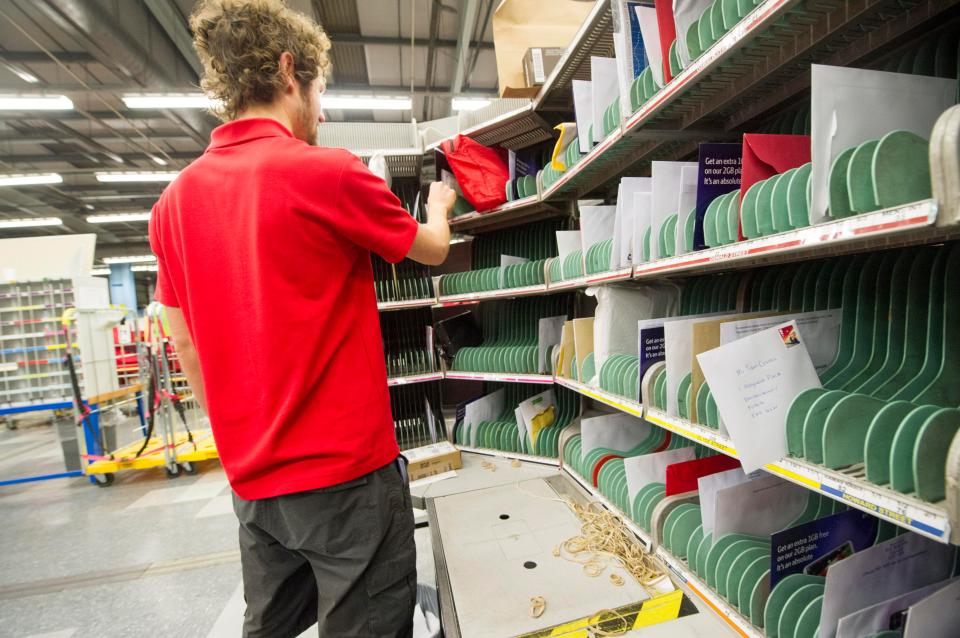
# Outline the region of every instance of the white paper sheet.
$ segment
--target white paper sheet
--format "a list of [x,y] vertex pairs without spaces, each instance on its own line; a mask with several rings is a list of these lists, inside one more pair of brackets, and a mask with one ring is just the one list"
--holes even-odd
[[715,539],[730,533],[738,533],[766,537],[787,527],[805,510],[809,499],[808,489],[771,475],[762,473],[758,478],[721,489],[715,493],[714,534]]
[[686,34],[691,25],[699,20],[705,10],[711,6],[711,0],[673,0],[673,12],[677,38],[677,51],[684,68],[692,61],[686,41]]
[[597,206],[579,205],[582,248],[585,257],[588,249],[595,244],[612,238],[614,234],[614,226],[616,219],[616,206],[612,205]]
[[818,374],[830,366],[836,358],[839,344],[839,333],[842,314],[841,308],[803,313],[784,313],[777,316],[731,322],[721,325],[721,344],[725,345],[739,339],[776,326],[786,321],[792,320],[796,322],[799,331]]
[[603,139],[603,116],[607,108],[615,101],[619,100],[618,72],[617,61],[613,58],[591,56],[592,121],[594,142],[597,143]]
[[904,638],[955,638],[960,632],[960,581],[955,581],[909,607],[906,626],[904,632]]
[[556,237],[558,249],[558,255],[562,262],[570,253],[581,249],[582,242],[581,237],[581,231],[556,231]]
[[686,166],[681,169],[681,184],[677,207],[678,220],[675,237],[675,254],[679,255],[687,252],[685,244],[685,234],[684,230],[688,217],[696,214],[697,181],[698,173],[697,165]]
[[[633,246],[633,263],[636,264],[644,263],[643,257],[644,237],[647,229],[651,227],[652,221],[652,191],[642,191],[634,194],[634,223]],[[656,243],[655,239],[651,235],[651,250],[650,257],[653,259],[652,249]]]
[[665,345],[667,413],[679,417],[678,386],[684,376],[692,372],[693,354],[692,326],[699,321],[714,320],[730,313],[712,313],[703,315],[689,316],[666,320],[664,324],[664,335]]
[[701,518],[704,534],[712,534],[715,528],[716,496],[718,491],[750,480],[749,476],[739,467],[728,471],[703,476],[698,479],[698,490],[700,497]]
[[794,322],[788,322],[698,355],[697,357],[745,471],[752,472],[767,463],[776,462],[786,455],[785,418],[793,399],[803,390],[821,387],[816,371]]
[[652,260],[665,256],[659,254],[658,245],[659,229],[669,216],[677,213],[678,195],[681,190],[683,167],[692,167],[695,171],[697,167],[697,162],[676,162],[654,161],[652,165],[652,194],[650,255]]
[[664,87],[663,64],[658,24],[655,7],[647,6],[636,7],[637,14],[648,62],[652,72],[654,81],[657,87]]
[[943,581],[914,590],[865,608],[843,617],[839,621],[836,638],[862,638],[890,628],[890,621],[894,616],[906,611],[913,604],[942,589],[952,583],[960,582],[959,578],[948,581]]
[[607,448],[623,452],[627,452],[644,440],[650,435],[652,426],[642,419],[623,413],[617,413],[606,415],[581,419],[581,432],[582,454],[585,455],[596,448]]
[[541,318],[538,322],[538,371],[541,375],[551,372],[547,366],[549,353],[552,346],[560,344],[561,340],[563,326],[567,319],[566,315],[546,318]]
[[527,258],[505,255],[501,255],[500,264],[501,271],[498,273],[499,279],[499,284],[500,288],[505,288],[505,273],[503,269],[504,267],[529,262]]
[[523,422],[525,431],[532,444],[535,444],[537,436],[544,426],[537,428],[533,422],[536,417],[547,410],[552,405],[556,411],[556,400],[552,389],[539,394],[524,401],[519,404],[517,409],[520,418]]
[[578,134],[578,145],[582,154],[588,153],[591,149],[588,139],[588,134],[592,121],[593,114],[592,109],[592,90],[590,81],[580,80],[572,80],[572,89],[576,122]]
[[649,191],[651,178],[642,178],[624,177],[619,184],[614,231],[614,240],[612,248],[610,270],[632,266],[633,240],[636,215],[634,196],[637,192]]
[[466,405],[465,409],[463,426],[465,430],[465,439],[470,441],[471,446],[476,446],[476,425],[482,422],[493,420],[504,412],[505,390],[502,388],[492,393],[484,396]]
[[664,483],[667,466],[677,463],[695,460],[695,451],[693,447],[685,448],[677,449],[631,457],[624,459],[629,497],[629,501],[632,507],[637,492],[648,484],[656,482]]
[[951,576],[955,548],[915,534],[905,534],[858,552],[830,566],[827,575],[818,638],[835,638],[839,619],[852,613],[919,588],[945,580]]
[[[812,163],[810,221],[814,224],[823,221],[827,216],[829,172],[833,161],[842,151],[872,139],[878,139],[895,130],[908,130],[929,140],[935,120],[948,108],[956,103],[957,80],[951,79],[813,64],[811,68],[811,121]],[[869,117],[864,117],[864,105],[869,105]]]
[[662,296],[659,289],[646,286],[639,286],[635,288],[625,288],[609,286],[598,286],[595,290],[597,301],[594,325],[594,352],[596,371],[600,370],[611,354],[616,353],[637,355],[638,338],[636,328],[638,320],[664,313],[661,309]]

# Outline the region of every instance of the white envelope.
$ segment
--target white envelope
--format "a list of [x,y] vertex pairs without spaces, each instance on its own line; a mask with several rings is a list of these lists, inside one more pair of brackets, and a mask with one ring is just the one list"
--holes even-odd
[[665,474],[667,466],[677,463],[695,460],[695,451],[693,447],[685,447],[656,453],[652,453],[624,459],[630,504],[632,505],[638,491],[648,484],[658,482],[665,483]]
[[623,452],[629,451],[649,436],[652,426],[642,419],[623,413],[616,413],[607,415],[581,419],[581,449],[584,456],[593,450],[599,448],[606,448]]
[[650,252],[651,260],[657,259],[665,256],[658,253],[658,239],[661,226],[669,216],[677,212],[678,194],[681,190],[682,178],[682,168],[687,167],[692,167],[696,170],[697,162],[676,162],[654,161],[652,165],[652,192]]
[[613,58],[591,56],[592,119],[594,143],[597,143],[603,139],[603,116],[607,108],[619,98],[618,73],[617,61]]
[[650,187],[650,178],[643,178],[623,177],[619,183],[616,210],[616,218],[614,228],[614,240],[611,253],[610,269],[614,270],[632,266],[634,224],[636,217],[636,209],[634,205],[634,193],[644,191],[648,191]]
[[592,149],[588,142],[588,132],[592,122],[593,115],[591,82],[583,80],[572,80],[572,89],[575,113],[575,118],[577,126],[578,143],[581,153],[587,153]]
[[556,231],[556,237],[558,249],[558,255],[561,261],[573,251],[580,250],[582,246],[581,231]]
[[750,480],[750,476],[745,473],[740,467],[724,472],[720,472],[704,476],[698,477],[698,490],[700,497],[701,520],[703,527],[704,534],[712,534],[715,526],[716,500],[716,495],[718,491]]
[[705,10],[711,6],[711,0],[673,0],[673,11],[677,40],[677,52],[684,68],[692,61],[690,53],[687,46],[686,37],[687,32],[691,25],[699,20]]
[[902,612],[906,612],[909,607],[942,589],[949,584],[958,582],[960,579],[955,578],[948,581],[942,581],[906,593],[865,608],[843,617],[839,621],[836,638],[860,638],[888,629],[891,618]]
[[504,412],[505,390],[502,388],[492,393],[484,396],[466,405],[465,409],[463,426],[465,430],[465,440],[469,441],[471,446],[476,446],[477,430],[475,426],[482,422],[494,420]]
[[[833,161],[842,151],[872,139],[878,139],[895,130],[908,130],[929,140],[934,123],[943,112],[956,103],[957,80],[951,79],[813,64],[811,70],[811,130],[812,156],[810,223],[822,222],[827,216],[829,172]],[[869,116],[865,117],[864,105],[869,105]]]
[[665,355],[666,369],[666,396],[667,400],[666,413],[679,417],[678,386],[684,376],[692,372],[692,352],[693,346],[692,325],[700,321],[713,320],[731,313],[723,312],[688,316],[666,320],[664,324]]
[[566,315],[539,319],[538,324],[538,372],[541,374],[546,374],[550,372],[547,358],[550,351],[553,346],[560,344],[563,326],[567,319]]
[[658,24],[655,7],[647,6],[635,7],[640,26],[647,58],[656,87],[664,87],[663,64]]
[[775,326],[789,320],[795,321],[818,374],[830,366],[836,358],[839,344],[839,332],[842,315],[841,308],[803,313],[784,313],[776,316],[730,322],[721,325],[721,344],[724,345],[736,340]]
[[903,634],[904,638],[955,638],[960,630],[960,581],[955,581],[914,604],[908,610],[906,626]]
[[745,471],[750,472],[761,468],[764,464],[776,462],[786,455],[785,421],[787,412],[794,398],[804,390],[821,387],[816,371],[794,322],[788,322],[698,355],[697,357]]
[[579,205],[582,248],[585,257],[590,247],[600,242],[612,238],[614,234],[614,226],[616,218],[616,206],[612,205],[595,206]]
[[525,432],[532,444],[536,443],[533,434],[533,419],[546,410],[552,405],[556,408],[556,400],[552,389],[529,398],[519,404],[516,411],[519,415],[519,419],[523,421]]
[[684,240],[685,236],[684,229],[689,215],[696,215],[697,181],[699,167],[695,166],[684,166],[681,171],[681,186],[678,198],[677,210],[678,218],[675,237],[675,255],[687,253]]
[[504,267],[529,262],[528,258],[505,255],[501,255],[500,264],[500,270],[498,274],[499,280],[499,286],[504,289],[505,286],[505,276]]
[[638,320],[657,315],[660,290],[646,286],[630,287],[599,286],[586,292],[596,294],[597,305],[594,315],[594,353],[596,369],[598,373],[611,354],[616,353],[636,355],[638,340],[636,329]]
[[737,533],[765,537],[784,529],[800,516],[808,505],[809,493],[807,489],[772,475],[763,473],[757,478],[721,489],[715,493],[714,534],[715,539],[731,533]]
[[951,545],[940,543],[910,532],[856,553],[832,565],[828,569],[818,636],[822,638],[835,638],[839,619],[857,611],[919,588],[951,578],[955,548]]
[[[634,194],[633,202],[634,214],[633,253],[633,264],[637,264],[644,263],[643,256],[644,236],[648,228],[650,228],[652,221],[652,191],[641,191]],[[652,250],[656,242],[651,236],[651,260],[653,257]]]

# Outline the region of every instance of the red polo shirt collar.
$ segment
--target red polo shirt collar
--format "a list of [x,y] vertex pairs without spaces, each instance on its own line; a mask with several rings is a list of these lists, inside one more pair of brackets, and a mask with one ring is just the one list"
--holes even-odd
[[223,124],[214,129],[211,134],[211,142],[207,150],[243,143],[257,139],[269,137],[293,137],[292,133],[282,124],[278,121],[270,118],[243,118]]

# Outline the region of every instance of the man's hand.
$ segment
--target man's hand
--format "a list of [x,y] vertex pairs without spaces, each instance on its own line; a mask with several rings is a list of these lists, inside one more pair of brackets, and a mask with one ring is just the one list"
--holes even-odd
[[441,214],[446,218],[456,202],[456,192],[441,181],[431,183],[427,203],[427,215],[429,220],[431,214]]
[[420,225],[416,236],[407,257],[415,261],[429,265],[439,265],[445,260],[449,251],[450,233],[447,218],[456,200],[456,194],[454,190],[441,182],[434,182],[430,186],[426,209],[427,213],[427,222]]

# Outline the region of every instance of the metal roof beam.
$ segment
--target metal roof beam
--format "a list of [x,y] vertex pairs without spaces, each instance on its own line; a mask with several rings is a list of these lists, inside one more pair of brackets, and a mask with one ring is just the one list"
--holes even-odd
[[[463,86],[466,70],[468,53],[479,10],[479,0],[460,0],[460,24],[454,61],[454,73],[450,89],[451,94],[459,94]],[[454,114],[451,104],[450,115]]]
[[192,38],[177,9],[171,0],[144,0],[144,4],[163,29],[181,55],[197,75],[199,78],[202,74],[202,67],[193,47]]
[[[334,47],[338,44],[377,45],[411,46],[409,38],[374,36],[370,36],[358,34],[338,33],[328,33]],[[436,47],[452,49],[459,47],[459,40],[436,39],[432,45]],[[493,42],[474,42],[473,47],[481,49],[494,49]],[[427,42],[421,40],[416,42],[416,46],[428,46]]]
[[[5,51],[0,51],[0,61],[11,63],[20,63],[24,64],[39,63],[53,63],[54,61],[45,53],[41,51]],[[87,63],[96,61],[95,57],[88,52],[70,51],[56,51],[52,52],[57,59],[66,63]]]

